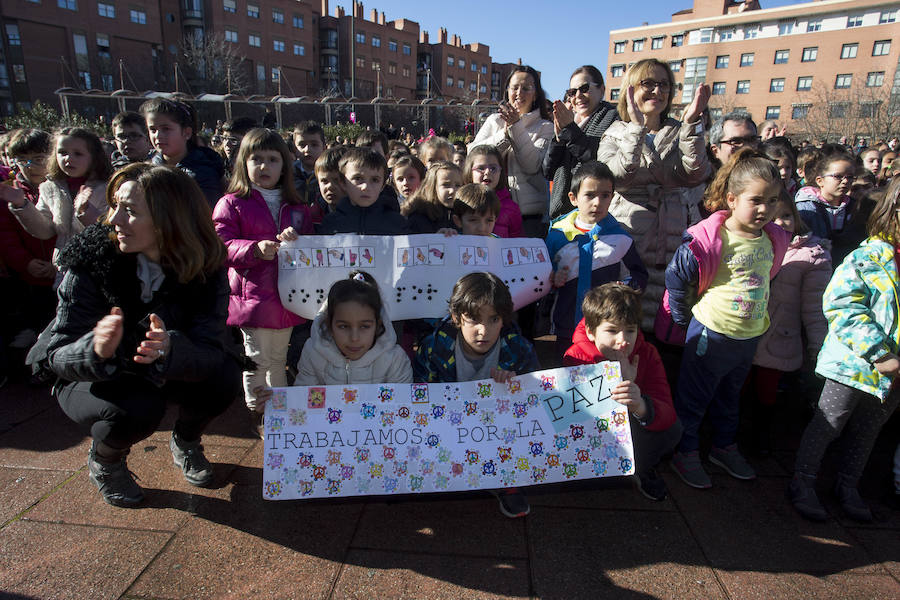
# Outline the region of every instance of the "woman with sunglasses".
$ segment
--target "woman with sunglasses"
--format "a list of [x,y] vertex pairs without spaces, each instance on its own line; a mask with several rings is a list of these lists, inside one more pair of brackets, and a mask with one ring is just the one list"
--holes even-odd
[[573,173],[583,161],[594,160],[601,137],[610,124],[618,119],[616,106],[603,100],[605,92],[604,82],[601,72],[591,64],[577,68],[570,78],[570,88],[565,91],[564,102],[558,100],[553,103],[553,121],[555,133],[544,161],[543,170],[546,178],[553,181],[550,204],[550,219],[554,219],[570,211],[572,207],[568,197]]
[[542,164],[554,130],[547,106],[546,95],[541,86],[539,74],[530,66],[516,66],[506,80],[507,99],[500,103],[498,112],[488,117],[468,149],[484,144],[496,146],[504,156],[510,194],[522,212],[524,236],[544,238],[548,224],[548,185],[542,171]]
[[690,189],[703,183],[710,174],[710,165],[706,155],[702,116],[710,96],[710,89],[705,83],[698,86],[691,102],[684,110],[682,122],[669,116],[675,79],[667,63],[654,59],[637,61],[626,73],[617,107],[620,120],[610,125],[600,141],[597,158],[609,166],[616,178],[616,193],[608,210],[629,232],[649,273],[649,280],[643,297],[643,329],[652,331],[654,318],[665,290],[665,268],[681,243],[683,230],[700,221],[699,204],[702,189]]

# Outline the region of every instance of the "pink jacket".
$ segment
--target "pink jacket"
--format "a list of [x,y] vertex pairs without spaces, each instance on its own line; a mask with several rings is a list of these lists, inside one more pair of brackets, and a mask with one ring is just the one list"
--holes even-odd
[[500,200],[500,210],[492,233],[502,238],[512,238],[523,237],[522,224],[522,215],[519,206],[513,201],[509,190],[504,189],[496,191],[497,195]]
[[821,246],[822,240],[810,234],[794,237],[786,253],[778,275],[771,283],[769,305],[770,327],[760,340],[753,363],[757,365],[786,372],[797,370],[802,366],[804,357],[802,330],[805,328],[808,356],[814,361],[824,341],[828,326],[823,310],[822,299],[832,274],[830,253]]
[[263,240],[275,240],[278,233],[292,225],[299,235],[313,234],[313,225],[307,206],[282,203],[277,228],[265,201],[259,193],[253,189],[248,197],[240,197],[230,194],[223,196],[216,204],[213,215],[216,231],[227,247],[227,263],[230,288],[230,299],[227,324],[231,326],[283,329],[303,323],[304,319],[284,308],[280,300],[277,283],[278,260],[263,260],[255,256],[254,249],[257,242]]

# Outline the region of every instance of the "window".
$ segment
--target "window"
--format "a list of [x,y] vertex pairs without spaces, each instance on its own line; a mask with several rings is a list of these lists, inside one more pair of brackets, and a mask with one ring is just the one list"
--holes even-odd
[[711,90],[712,95],[724,95],[726,92],[726,82],[714,82],[712,86],[712,92]]
[[808,21],[807,26],[807,32],[817,32],[821,30],[822,26],[822,20],[818,19],[816,20],[812,20]]
[[455,58],[452,56],[448,56],[447,58],[447,62],[448,66],[454,66],[455,62]]
[[261,39],[259,35],[253,34],[249,34],[248,38],[248,42],[251,47],[261,47]]
[[642,39],[638,40],[633,40],[632,43],[632,51],[635,52],[639,52],[644,50],[644,41],[645,40]]
[[728,68],[729,65],[730,55],[721,55],[716,57],[716,61],[715,66],[716,69],[721,69]]
[[811,104],[799,104],[797,105],[793,105],[792,110],[792,120],[801,120],[806,118],[808,114]]
[[233,14],[236,13],[236,0],[223,0],[223,8],[224,12]]
[[770,80],[770,93],[779,93],[784,91],[785,78],[774,78]]
[[19,83],[26,83],[26,78],[24,65],[20,64],[12,64],[13,76],[14,82]]
[[226,28],[224,33],[226,42],[238,43],[238,32],[235,30]]
[[896,21],[898,12],[896,9],[894,10],[883,11],[880,13],[879,24],[884,24],[893,23]]
[[285,50],[285,42],[282,40],[273,40],[273,50],[276,52],[284,52]]
[[705,28],[699,30],[699,40],[698,38],[699,43],[710,43],[712,40],[713,32],[713,28]]
[[684,38],[684,34],[675,34],[677,35],[672,35],[671,40],[671,47],[679,47],[683,45]]
[[361,32],[357,32],[355,35],[355,39],[356,43],[363,44],[365,44],[366,40],[366,38],[365,33]]
[[723,112],[723,108],[718,108],[710,107],[708,109],[711,120],[714,121],[722,117]]
[[76,61],[77,67],[81,70],[88,70],[88,59],[87,38],[82,34],[73,34],[73,45],[76,56]]
[[403,54],[408,56],[411,55],[411,46],[408,44],[404,43],[402,47]]
[[735,32],[733,28],[722,30],[718,32],[719,41],[721,42],[733,40]]
[[277,24],[284,24],[284,14],[282,10],[278,9],[272,9],[272,21]]
[[[68,9],[68,10],[77,11],[77,0],[57,0],[57,4],[59,8]],[[23,77],[22,81],[24,81],[24,71],[23,73]]]
[[482,74],[487,74],[487,66],[486,64],[482,64],[480,70]]
[[774,58],[774,64],[784,64],[788,63],[789,59],[790,51],[788,50],[776,50]]
[[811,76],[804,76],[798,77],[797,84],[797,91],[807,91],[811,89],[813,77]]
[[101,83],[104,91],[113,91],[114,87],[113,76],[110,74],[101,74]]
[[761,27],[759,24],[744,25],[744,39],[756,39],[760,31]]
[[848,44],[843,44],[841,51],[841,59],[851,59],[857,57],[858,47],[858,43],[852,43]]
[[737,82],[736,93],[739,94],[750,94],[750,80],[741,80]]
[[852,82],[852,74],[837,74],[835,82],[835,89],[850,89]]
[[473,61],[474,62],[470,63],[471,71],[477,73],[478,69],[478,68],[477,64]]
[[379,47],[381,46],[381,42],[380,37],[376,36],[372,36],[371,39],[371,43],[372,47]]
[[486,85],[482,84],[480,87],[479,92],[483,94],[487,92],[487,88]]
[[614,53],[616,54],[620,54],[625,52],[625,46],[626,42],[622,41],[620,42],[615,42],[614,45]]
[[98,33],[97,38],[98,55],[103,59],[110,59],[110,47],[109,38],[108,34],[104,34]]
[[294,15],[292,19],[292,24],[294,28],[300,29],[304,29],[304,17],[301,15]]
[[411,73],[411,70],[409,66],[403,66],[402,71],[402,76],[406,78],[410,77]]
[[686,104],[692,101],[694,93],[695,87],[695,83],[692,81],[686,81],[682,84],[681,97],[681,102]]
[[448,76],[447,79],[447,85],[451,87],[454,85],[454,79],[452,76]]
[[280,79],[280,68],[278,67],[272,67],[271,70],[271,79],[273,83],[277,83]]
[[396,41],[395,40],[391,40],[390,39],[388,49],[389,47],[389,51],[393,52],[397,52],[398,50],[398,45]]
[[870,101],[868,102],[861,102],[859,106],[859,116],[862,118],[872,118],[876,117],[881,103],[877,101]]
[[611,101],[615,101],[619,99],[620,93],[620,89],[618,88],[612,88],[610,91],[610,99]]
[[92,84],[91,75],[89,71],[78,71],[78,77],[82,84],[85,89],[92,89]]
[[670,61],[669,64],[670,69],[674,72],[679,72],[681,69],[681,62],[680,60],[676,60],[674,61]]
[[880,71],[878,72],[869,72],[867,76],[866,87],[881,87],[884,82],[884,71]]
[[293,54],[296,56],[305,56],[305,45],[295,44],[293,46]]
[[690,78],[695,77],[702,78],[706,76],[708,61],[708,57],[696,57],[686,59],[685,64],[685,78]]
[[257,79],[260,81],[264,82],[266,77],[266,72],[265,65],[261,64],[257,64]]
[[464,89],[465,83],[463,79],[459,79],[457,83],[458,85],[457,84],[458,89]]
[[740,64],[741,67],[745,67],[752,66],[754,63],[755,53],[745,53],[741,55]]
[[393,62],[389,62],[389,66],[388,71],[391,74],[396,74],[397,70],[397,64]]
[[98,12],[99,16],[109,18],[115,18],[115,6],[112,4],[102,2],[98,2]]
[[356,57],[355,62],[357,68],[364,68],[365,66],[365,58],[363,57]]
[[8,24],[5,26],[6,34],[9,46],[20,46],[21,42],[20,33],[17,25],[13,24]]
[[816,61],[817,57],[818,47],[807,47],[803,49],[802,55],[801,62],[812,62]]
[[795,24],[792,20],[791,22],[783,22],[779,23],[779,35],[789,35],[793,33]]
[[767,106],[765,120],[776,120],[780,118],[780,106]]
[[890,54],[891,40],[881,40],[874,42],[872,56],[882,56]]
[[653,37],[651,40],[651,49],[662,49],[663,47],[664,37]]
[[463,58],[459,58],[457,61],[457,66],[464,69],[466,64],[464,59]]
[[849,103],[845,102],[836,102],[829,105],[829,113],[831,118],[845,118],[847,115],[849,107]]
[[476,82],[472,81],[474,82],[470,82],[470,84],[469,88],[471,92],[475,92],[477,90],[477,86]]
[[259,8],[257,5],[249,4],[247,6],[247,16],[250,18],[259,19]]
[[147,21],[146,12],[142,10],[132,9],[130,12],[130,21],[134,23],[145,25]]
[[625,66],[620,64],[618,65],[613,65],[611,68],[611,77],[623,77],[625,70]]
[[859,27],[862,26],[863,18],[863,14],[854,15],[848,16],[847,21],[847,28]]

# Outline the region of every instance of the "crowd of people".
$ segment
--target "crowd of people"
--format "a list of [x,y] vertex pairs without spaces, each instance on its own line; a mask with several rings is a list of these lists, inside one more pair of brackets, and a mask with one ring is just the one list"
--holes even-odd
[[[204,429],[241,395],[257,432],[273,386],[507,380],[517,374],[564,365],[619,360],[623,377],[611,395],[630,412],[638,490],[650,499],[663,500],[668,491],[656,468],[669,455],[674,473],[698,490],[713,486],[700,452],[703,421],[712,429],[708,461],[741,481],[757,477],[743,451],[768,453],[776,403],[789,374],[799,373],[817,391],[787,494],[800,515],[815,520],[827,519],[815,485],[826,448],[839,438],[835,492],[846,515],[867,522],[873,515],[856,488],[876,439],[900,400],[892,382],[900,372],[900,182],[895,176],[897,139],[858,144],[793,142],[776,122],[755,123],[748,113],[734,112],[709,120],[709,86],[701,85],[676,119],[674,78],[668,64],[649,58],[628,68],[617,105],[606,102],[603,76],[593,65],[576,68],[562,100],[549,101],[534,68],[517,66],[505,81],[506,97],[473,137],[453,144],[437,135],[417,142],[370,129],[353,141],[327,139],[321,124],[305,121],[282,133],[244,116],[224,123],[206,140],[191,105],[158,97],[112,119],[112,144],[87,128],[17,129],[0,137],[0,263],[7,318],[1,331],[3,352],[28,348],[34,384],[50,383],[63,411],[92,435],[88,473],[106,502],[134,506],[145,496],[126,465],[129,449],[156,429],[169,401],[180,407],[170,442],[173,459],[191,485],[208,486],[214,473],[200,443]],[[334,284],[312,323],[284,308],[277,287],[279,245],[305,235],[394,235],[429,234],[544,238],[553,266],[551,295],[514,312],[508,287],[494,274],[473,272],[455,282],[445,318],[391,321],[378,282],[361,270]],[[530,511],[523,491],[508,488],[497,492],[502,513],[517,518]],[[548,332],[557,336],[553,359],[538,360],[533,341]],[[753,436],[741,450],[737,444],[742,398]],[[897,446],[891,499],[900,498],[900,450]],[[2,356],[3,383],[16,358]]]

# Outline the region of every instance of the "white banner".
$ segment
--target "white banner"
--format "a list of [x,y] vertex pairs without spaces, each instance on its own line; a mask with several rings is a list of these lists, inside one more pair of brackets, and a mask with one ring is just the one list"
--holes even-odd
[[549,279],[552,268],[544,241],[536,238],[497,238],[478,236],[446,236],[435,234],[400,236],[360,236],[353,234],[338,234],[330,236],[304,236],[295,241],[282,243],[279,253],[279,294],[285,308],[307,319],[313,319],[333,283],[346,278],[351,271],[358,269],[369,271],[379,284],[391,320],[443,317],[447,311],[447,301],[457,280],[465,274],[478,271],[493,272],[509,286],[516,310],[550,293]]
[[635,470],[627,410],[610,398],[610,389],[621,380],[618,361],[541,371],[518,376],[503,385],[492,380],[431,384],[376,384],[277,388],[266,406],[263,497],[268,500],[439,492],[516,487],[570,480],[632,474]]

